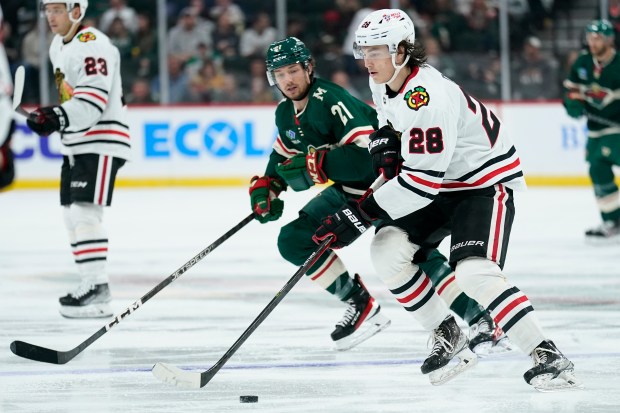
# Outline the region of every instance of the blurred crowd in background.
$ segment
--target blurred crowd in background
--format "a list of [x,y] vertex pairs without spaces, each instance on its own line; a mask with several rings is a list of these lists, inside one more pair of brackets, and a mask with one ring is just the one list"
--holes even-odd
[[[270,43],[279,39],[274,23],[276,13],[274,0],[169,0],[167,4],[167,59],[171,103],[277,102],[281,97],[277,89],[269,87],[265,74],[265,52]],[[500,44],[498,0],[399,0],[400,8],[407,11],[416,25],[416,37],[426,49],[429,62],[480,99],[500,99]],[[508,0],[509,14],[511,98],[515,100],[557,99],[561,97],[561,83],[583,44],[583,29],[589,20],[600,17],[597,0]],[[352,53],[353,32],[363,17],[373,9],[390,8],[390,0],[311,0],[307,1],[287,1],[286,35],[298,37],[313,51],[318,76],[329,79],[345,87],[355,96],[369,101],[368,77],[362,61],[354,59]],[[150,104],[158,102],[160,89],[155,0],[90,0],[85,24],[104,31],[121,52],[125,99],[131,104]],[[39,100],[38,83],[41,53],[47,54],[47,50],[41,50],[37,22],[39,15],[37,0],[0,0],[6,20],[0,37],[4,42],[12,70],[21,65],[27,66],[28,86],[23,102],[36,104]],[[609,0],[609,18],[620,31],[620,0]]]

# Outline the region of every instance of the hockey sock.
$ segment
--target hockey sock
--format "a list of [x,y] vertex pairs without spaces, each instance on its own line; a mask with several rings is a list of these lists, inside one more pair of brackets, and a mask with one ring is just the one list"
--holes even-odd
[[335,252],[329,251],[322,256],[312,267],[307,273],[307,276],[319,286],[338,298],[342,301],[346,301],[354,294],[362,288],[358,283],[353,280],[347,271],[345,265]]

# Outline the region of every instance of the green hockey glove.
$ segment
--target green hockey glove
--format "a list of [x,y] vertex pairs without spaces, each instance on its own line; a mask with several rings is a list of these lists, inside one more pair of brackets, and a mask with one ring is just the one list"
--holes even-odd
[[275,167],[277,172],[294,191],[302,191],[307,189],[314,185],[314,182],[309,173],[306,164],[306,154],[298,154]]
[[251,200],[251,206],[256,218],[260,223],[264,223],[277,220],[282,216],[284,202],[278,197],[283,188],[282,182],[278,179],[267,176],[260,177],[254,176],[251,181],[249,192]]

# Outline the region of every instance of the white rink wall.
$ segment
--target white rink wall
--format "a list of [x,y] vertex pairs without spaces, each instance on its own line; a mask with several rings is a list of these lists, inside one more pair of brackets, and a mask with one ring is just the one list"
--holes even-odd
[[[225,186],[246,185],[250,176],[263,173],[265,165],[277,132],[274,123],[275,105],[248,106],[244,105],[225,106],[157,106],[129,107],[129,123],[133,148],[133,160],[122,169],[119,175],[118,186],[169,186],[174,185]],[[587,166],[584,160],[584,149],[586,138],[585,119],[577,121],[567,116],[560,102],[542,103],[488,103],[489,107],[502,118],[502,128],[508,128],[520,154],[527,180],[530,185],[588,185]],[[23,118],[16,114],[17,128],[12,145],[17,157],[17,178],[14,188],[56,187],[59,179],[59,168],[61,161],[59,135],[54,135],[49,138],[40,138],[27,127]]]

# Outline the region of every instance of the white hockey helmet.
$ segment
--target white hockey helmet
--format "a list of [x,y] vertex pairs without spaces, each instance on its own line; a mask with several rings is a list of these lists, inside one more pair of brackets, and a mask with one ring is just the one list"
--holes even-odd
[[413,23],[407,13],[399,9],[380,9],[372,12],[364,18],[358,27],[355,33],[355,41],[353,47],[354,54],[356,58],[360,59],[364,57],[361,47],[370,46],[387,45],[390,54],[394,54],[397,52],[399,43],[404,40],[412,44],[415,42],[415,31]]
[[40,8],[41,12],[45,12],[45,6],[48,4],[65,4],[68,11],[70,11],[77,6],[81,7],[80,8],[80,15],[77,19],[73,19],[69,13],[70,20],[75,23],[82,20],[85,16],[86,10],[88,6],[88,0],[41,0],[40,4]]

